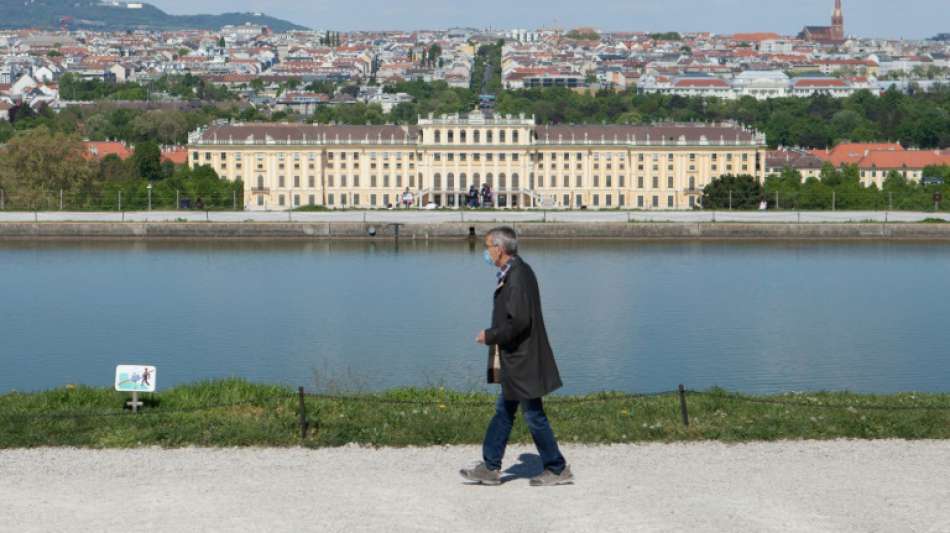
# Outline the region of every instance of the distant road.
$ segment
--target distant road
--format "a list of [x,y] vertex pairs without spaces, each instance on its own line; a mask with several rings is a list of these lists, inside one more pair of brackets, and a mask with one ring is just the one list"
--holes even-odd
[[669,211],[543,211],[539,210],[523,211],[435,210],[431,211],[409,210],[375,210],[367,211],[288,212],[184,211],[85,212],[51,211],[34,213],[24,212],[0,211],[0,222],[161,222],[188,221],[233,222],[390,222],[427,224],[445,222],[526,222],[537,221],[575,223],[600,222],[732,222],[755,223],[917,222],[930,218],[938,218],[950,222],[950,213],[863,211]]

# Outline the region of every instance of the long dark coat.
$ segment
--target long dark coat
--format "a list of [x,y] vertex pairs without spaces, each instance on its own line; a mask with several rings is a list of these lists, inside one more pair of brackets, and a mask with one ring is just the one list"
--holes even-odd
[[559,388],[562,384],[543,320],[538,282],[533,271],[519,256],[511,258],[510,269],[495,290],[491,326],[485,333],[485,340],[489,348],[489,374],[491,374],[491,360],[497,344],[500,353],[501,369],[500,381],[505,400],[520,400],[540,398]]

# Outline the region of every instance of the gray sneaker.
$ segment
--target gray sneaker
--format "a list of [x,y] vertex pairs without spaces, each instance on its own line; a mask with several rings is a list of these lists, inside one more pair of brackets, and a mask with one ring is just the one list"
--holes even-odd
[[530,480],[530,486],[552,486],[557,485],[572,484],[574,480],[574,477],[568,464],[560,474],[556,474],[546,468],[540,475],[535,477]]
[[492,470],[488,469],[484,462],[480,462],[475,467],[466,469],[461,469],[460,473],[463,478],[469,481],[486,485],[499,485],[501,482],[499,470]]

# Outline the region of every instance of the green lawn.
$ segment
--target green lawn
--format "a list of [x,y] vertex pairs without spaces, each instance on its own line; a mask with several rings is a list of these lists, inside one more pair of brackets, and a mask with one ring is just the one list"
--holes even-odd
[[[105,388],[67,387],[36,393],[10,393],[0,396],[0,448],[46,446],[115,447],[152,446],[337,446],[352,442],[376,446],[479,444],[493,409],[493,396],[483,393],[465,393],[439,389],[397,389],[377,394],[360,394],[343,397],[308,396],[305,402],[308,433],[301,439],[297,390],[233,379],[183,385],[145,396],[146,408],[138,415],[122,409],[128,396]],[[546,400],[546,411],[561,442],[601,443],[716,440],[731,442],[756,440],[858,438],[950,439],[950,394],[922,394],[866,395],[843,392],[764,396],[737,395],[720,389],[686,393],[690,426],[683,426],[678,395],[636,396],[614,393],[567,397],[554,395]],[[519,443],[532,442],[522,421],[517,422],[512,438]]]

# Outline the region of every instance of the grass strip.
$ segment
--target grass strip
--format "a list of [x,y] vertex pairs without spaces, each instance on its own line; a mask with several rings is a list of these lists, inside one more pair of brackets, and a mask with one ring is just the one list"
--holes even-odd
[[[143,397],[145,408],[135,415],[123,407],[129,395],[102,388],[68,386],[40,392],[0,394],[0,448],[71,446],[98,448],[212,446],[338,446],[353,442],[373,446],[415,446],[481,443],[496,397],[486,392],[461,392],[437,388],[404,388],[375,393],[306,396],[305,404],[309,429],[305,439],[300,439],[298,391],[288,387],[228,379],[182,385]],[[950,438],[950,394],[907,393],[874,395],[845,392],[824,392],[750,396],[717,389],[687,393],[690,426],[683,426],[677,394],[635,395],[608,392],[582,396],[551,396],[546,399],[545,408],[560,441],[570,443],[678,442],[711,440],[734,442],[792,439],[880,438],[931,439]],[[519,419],[512,434],[512,442],[531,443],[531,436]]]

